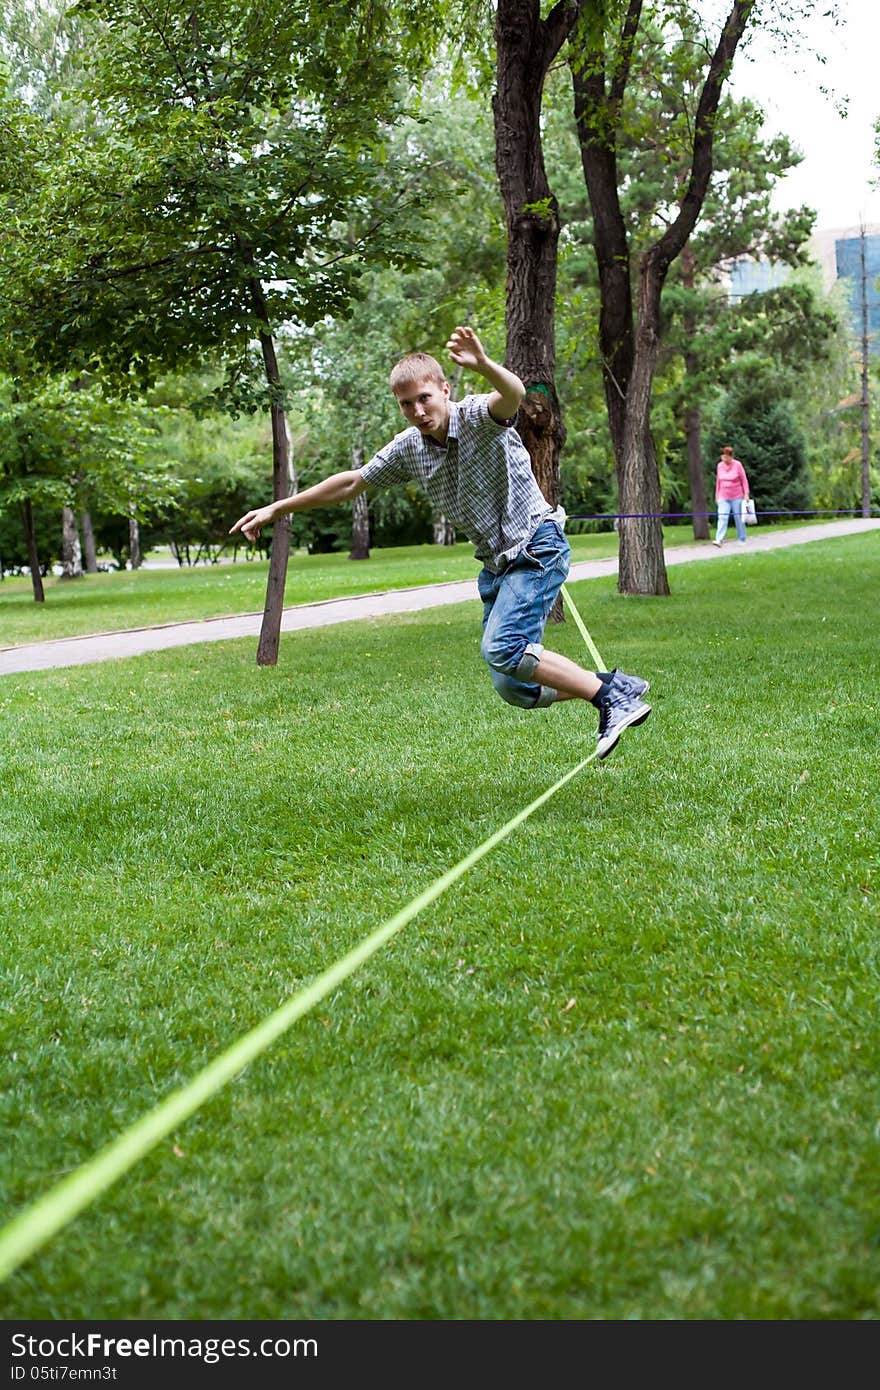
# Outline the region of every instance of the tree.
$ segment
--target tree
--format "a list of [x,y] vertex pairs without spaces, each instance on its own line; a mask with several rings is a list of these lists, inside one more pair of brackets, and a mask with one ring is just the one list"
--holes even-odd
[[[730,388],[760,360],[780,391],[787,392],[792,399],[803,394],[797,383],[809,379],[811,366],[826,361],[837,329],[836,318],[810,284],[797,281],[732,303],[722,287],[686,284],[684,275],[680,283],[670,288],[663,301],[681,315],[670,327],[666,352],[666,383],[658,372],[661,395],[670,396],[677,420],[682,421],[685,438],[685,465],[680,471],[673,458],[668,458],[664,492],[668,502],[690,509],[695,539],[705,539],[708,530],[706,477],[702,444],[703,424],[720,392]],[[684,270],[688,257],[687,247],[681,257]],[[680,360],[685,370],[673,365]]]
[[[496,168],[507,222],[506,362],[524,381],[527,393],[518,414],[518,427],[531,459],[533,472],[544,495],[555,506],[560,500],[560,455],[566,436],[556,385],[555,317],[560,210],[547,178],[541,134],[541,105],[547,74],[577,20],[577,0],[559,0],[542,20],[539,0],[498,0],[495,27],[496,57],[496,86],[493,102]],[[557,600],[551,618],[561,618],[561,602]]]
[[741,381],[738,387],[725,396],[709,434],[710,444],[717,459],[723,444],[732,442],[737,457],[743,460],[750,482],[750,493],[754,498],[758,512],[771,517],[774,513],[801,512],[810,507],[806,441],[789,402],[777,394],[776,379],[759,370],[754,375]]
[[174,504],[142,523],[141,545],[148,549],[162,543],[170,546],[180,565],[215,562],[226,547],[234,549],[236,543],[229,535],[229,517],[242,514],[250,505],[255,480],[261,476],[267,447],[271,447],[271,423],[264,415],[245,413],[233,416],[215,404],[219,375],[195,372],[164,376],[146,395],[145,403],[156,420],[158,432],[154,448],[165,459],[179,486]]
[[[746,315],[730,302],[723,279],[732,260],[745,256],[791,267],[804,266],[809,254],[808,240],[815,218],[811,210],[803,207],[781,216],[771,212],[770,196],[775,183],[802,158],[784,135],[767,142],[760,137],[764,114],[751,102],[720,101],[710,178],[698,223],[673,267],[663,295],[661,331],[667,346],[680,353],[685,369],[680,395],[688,465],[688,495],[695,539],[707,539],[709,534],[701,441],[702,402],[723,373]],[[688,102],[674,99],[675,85],[670,82],[663,86],[678,119],[674,124],[687,126]],[[658,142],[668,164],[687,156],[687,147],[672,149],[664,137]],[[801,350],[816,343],[815,332],[800,337]],[[671,124],[658,119],[655,127],[666,133]],[[687,166],[683,166],[678,181],[683,187]],[[765,308],[781,301],[771,298]]]
[[[0,579],[7,574],[19,574],[27,571],[36,596],[36,589],[33,582],[33,570],[34,552],[30,549],[19,505],[11,505],[0,511]],[[40,580],[48,573],[56,561],[60,559],[61,522],[60,509],[45,506],[32,511],[33,540],[36,557],[37,574]]]
[[90,389],[61,377],[49,377],[41,383],[32,382],[27,392],[16,381],[0,379],[0,512],[19,512],[36,601],[45,599],[41,578],[44,567],[38,548],[34,512],[42,507],[60,515],[62,527],[67,510],[67,549],[73,552],[73,512],[93,509],[140,520],[168,505],[175,495],[175,485],[164,459],[153,451],[157,431],[151,413],[135,403],[114,401],[94,385]]
[[[642,43],[643,0],[621,0],[621,26],[612,37],[604,6],[581,0],[579,25],[569,47],[576,119],[583,171],[592,213],[601,302],[599,329],[606,403],[615,459],[621,520],[618,588],[622,593],[669,594],[662,540],[660,479],[651,431],[651,392],[659,349],[661,295],[671,264],[682,252],[697,223],[709,186],[720,96],[736,51],[757,0],[734,0],[699,85],[690,128],[690,155],[684,185],[674,179],[659,192],[655,238],[637,252],[637,287],[634,294],[630,239],[622,210],[619,165],[620,146],[629,139],[626,100],[632,89],[656,80],[651,60],[651,35]],[[656,15],[661,26],[676,33],[676,5]],[[694,61],[688,44],[687,63]]]
[[[227,370],[221,398],[232,408],[268,408],[272,424],[274,497],[286,495],[294,485],[277,340],[287,323],[314,324],[328,313],[344,313],[365,260],[412,261],[398,223],[408,196],[398,168],[381,160],[380,128],[399,117],[406,76],[424,65],[435,30],[407,7],[348,4],[344,23],[331,23],[304,1],[273,8],[225,0],[199,0],[181,9],[167,0],[146,9],[134,0],[82,0],[77,11],[94,25],[85,93],[98,115],[98,127],[79,138],[68,132],[15,241],[14,277],[20,286],[32,352],[37,361],[96,374],[134,392],[146,388],[160,371],[219,362]],[[275,526],[258,663],[276,662],[290,531],[286,519]]]
[[718,400],[707,405],[707,422],[714,439],[714,413],[728,408],[730,401],[766,399],[784,402],[797,420],[799,434],[804,436],[808,460],[809,506],[825,509],[849,509],[858,500],[858,484],[853,468],[857,447],[859,396],[852,393],[854,367],[849,332],[849,316],[844,287],[838,284],[825,294],[818,265],[797,271],[783,287],[746,297],[730,315],[732,353],[717,381],[722,389]]
[[[671,266],[661,300],[660,345],[651,403],[651,441],[655,450],[663,509],[690,506],[695,534],[708,534],[699,424],[703,400],[711,400],[731,360],[765,333],[769,352],[777,316],[803,366],[814,352],[822,353],[831,324],[820,300],[798,284],[765,298],[761,310],[731,303],[726,283],[731,258],[747,254],[798,267],[805,261],[813,212],[802,208],[778,218],[769,209],[774,182],[799,159],[788,138],[761,139],[762,112],[752,104],[724,97],[719,105],[711,175],[699,220],[680,257]],[[557,318],[558,388],[567,428],[566,445],[560,461],[563,499],[569,513],[619,510],[616,488],[604,475],[612,450],[605,408],[597,407],[596,388],[601,389],[593,327],[601,315],[592,221],[584,178],[574,175],[580,152],[571,112],[571,85],[558,68],[548,75],[542,110],[542,132],[550,185],[555,189],[561,214]],[[702,83],[700,30],[681,12],[681,35],[671,42],[646,10],[640,37],[638,80],[629,83],[624,137],[618,141],[616,167],[621,211],[632,261],[656,239],[658,226],[670,225],[675,205],[674,190],[687,188],[692,156],[693,117]],[[692,469],[682,475],[679,430],[684,423]],[[571,529],[607,524],[571,518]]]
[[[369,267],[349,312],[290,335],[282,355],[288,377],[296,384],[290,398],[301,440],[298,452],[300,480],[355,466],[386,442],[405,425],[387,382],[392,365],[408,351],[425,350],[444,362],[446,341],[455,322],[475,321],[485,342],[500,341],[503,333],[505,240],[503,211],[493,170],[491,132],[480,121],[482,107],[477,98],[459,88],[455,104],[447,98],[451,76],[448,65],[436,68],[421,94],[420,118],[391,135],[390,152],[405,144],[424,202],[418,235],[423,263],[413,269]],[[375,544],[454,542],[456,532],[446,518],[432,515],[423,493],[415,485],[355,499],[368,509],[369,532]],[[347,514],[337,508],[296,513],[291,519],[292,540],[311,547],[349,548],[350,527]],[[459,369],[450,375],[453,396],[458,395],[461,373]],[[366,546],[362,531],[358,549],[362,556]]]

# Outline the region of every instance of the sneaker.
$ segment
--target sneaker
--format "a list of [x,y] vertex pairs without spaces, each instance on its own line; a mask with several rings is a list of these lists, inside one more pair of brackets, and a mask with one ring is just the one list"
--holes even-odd
[[721,548],[722,543],[721,541],[716,539],[712,541],[713,546],[718,547],[716,548]]
[[622,733],[626,728],[643,723],[651,713],[651,706],[630,692],[616,674],[611,683],[611,692],[606,700],[599,708],[599,727],[597,737],[597,753],[600,760],[608,756],[616,745]]
[[620,688],[624,689],[631,695],[640,699],[650,688],[649,682],[637,676],[625,673],[615,668],[612,674],[614,681]]

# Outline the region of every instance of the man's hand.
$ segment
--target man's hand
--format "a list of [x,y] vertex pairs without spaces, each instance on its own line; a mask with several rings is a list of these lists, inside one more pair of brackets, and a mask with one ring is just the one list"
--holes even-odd
[[525,393],[525,387],[517,375],[489,357],[475,332],[468,326],[456,326],[446,345],[454,362],[464,367],[475,369],[493,389],[488,398],[488,411],[496,423],[505,424],[515,416]]
[[249,511],[230,528],[229,535],[240,532],[250,541],[255,541],[260,535],[261,531],[264,526],[272,524],[274,517],[273,506],[269,505],[262,508]]
[[481,370],[487,360],[487,355],[476,333],[469,326],[457,326],[453,331],[446,345],[452,359],[457,365]]

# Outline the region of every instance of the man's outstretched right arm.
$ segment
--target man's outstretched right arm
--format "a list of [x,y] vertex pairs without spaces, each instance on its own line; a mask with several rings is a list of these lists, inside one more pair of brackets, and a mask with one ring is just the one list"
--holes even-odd
[[264,526],[270,525],[280,517],[293,512],[340,504],[351,501],[364,491],[366,484],[359,469],[338,473],[300,492],[248,512],[230,528],[229,534],[240,532],[251,541],[257,540]]

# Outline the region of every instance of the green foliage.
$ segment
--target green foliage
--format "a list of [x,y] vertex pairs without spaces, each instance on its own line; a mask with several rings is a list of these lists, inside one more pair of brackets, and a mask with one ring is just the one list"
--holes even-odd
[[[90,0],[71,9],[47,0],[4,0],[2,38],[10,75],[0,110],[0,276],[0,361],[29,394],[42,388],[48,362],[84,363],[141,402],[161,402],[148,383],[187,382],[154,422],[156,443],[179,487],[177,505],[141,517],[143,545],[169,540],[217,553],[229,520],[266,498],[270,437],[252,417],[274,398],[288,406],[296,475],[303,486],[379,448],[403,423],[387,390],[387,370],[401,352],[420,347],[443,359],[450,326],[468,318],[499,357],[504,346],[505,227],[495,178],[491,112],[493,13],[486,5],[285,5],[282,11],[212,0],[179,10],[167,1],[146,11],[129,0]],[[688,484],[681,437],[682,411],[696,400],[710,410],[719,390],[757,355],[778,376],[808,438],[815,497],[849,497],[852,408],[839,406],[854,389],[826,354],[838,352],[837,329],[817,291],[811,297],[800,283],[732,308],[718,285],[718,269],[732,254],[762,254],[797,265],[812,214],[803,209],[780,222],[768,210],[773,183],[798,159],[788,140],[763,140],[757,107],[725,100],[719,116],[712,181],[691,246],[693,285],[673,266],[664,294],[664,343],[653,394],[652,429],[666,508],[684,508]],[[596,340],[599,307],[591,221],[572,121],[570,75],[561,64],[549,74],[542,113],[548,173],[562,212],[557,315],[557,385],[568,433],[562,459],[562,500],[569,512],[608,512],[616,509],[616,485]],[[623,209],[634,252],[657,235],[682,189],[703,53],[687,8],[666,4],[645,9],[624,111],[618,158]],[[427,538],[432,520],[421,493],[397,488],[370,500],[371,535],[376,545]],[[335,509],[293,518],[295,545],[345,550],[349,543],[349,513]],[[124,546],[128,511],[91,499],[98,534]],[[267,322],[278,336],[282,383],[270,386],[255,336]],[[625,7],[616,2],[587,7],[595,36],[615,33]],[[254,284],[266,291],[262,320],[253,299]]]
[[[817,506],[832,509],[860,509],[862,504],[862,481],[863,417],[860,366],[851,344],[841,341],[839,353],[824,371],[799,382],[803,412],[808,414],[810,468]],[[876,509],[880,503],[880,364],[875,359],[869,363],[867,423],[871,506]]]
[[403,209],[418,202],[393,162],[375,156],[378,129],[400,117],[407,63],[424,57],[421,41],[403,45],[403,15],[392,7],[345,7],[346,23],[316,25],[312,6],[296,3],[275,11],[205,0],[187,11],[168,4],[147,11],[128,0],[83,0],[76,13],[94,34],[85,93],[101,116],[100,131],[67,132],[40,175],[9,253],[9,268],[27,312],[27,329],[36,359],[66,368],[88,369],[136,393],[163,371],[224,361],[244,388],[239,404],[254,405],[252,361],[255,336],[290,322],[307,324],[347,308],[366,256],[411,265],[412,252],[399,224]]
[[[809,509],[812,504],[808,475],[806,441],[789,401],[778,397],[759,367],[751,381],[743,381],[723,399],[707,437],[707,459],[718,459],[722,445],[730,443],[745,468],[758,511],[770,517],[775,512],[796,512]],[[714,471],[709,477],[708,496],[714,496]]]
[[[420,186],[431,210],[420,236],[425,263],[415,270],[376,268],[364,274],[360,293],[345,317],[328,318],[310,330],[292,334],[285,345],[284,360],[296,435],[296,469],[302,487],[331,473],[358,466],[407,425],[387,385],[391,366],[408,351],[423,350],[435,356],[449,375],[455,396],[482,383],[464,380],[447,356],[445,343],[456,323],[473,322],[494,355],[504,357],[503,284],[505,253],[503,215],[495,181],[490,133],[480,119],[481,105],[461,95],[452,109],[444,99],[446,74],[440,72],[422,93],[421,119],[391,137],[389,155],[406,155],[421,171]],[[430,539],[432,516],[423,492],[414,487],[378,493],[370,499],[370,534],[374,544],[413,543]],[[349,547],[350,512],[335,509],[303,513],[291,519],[294,542],[317,550]]]
[[[4,510],[0,510],[0,578],[12,574],[22,574],[28,571],[29,561],[19,505],[11,504]],[[34,530],[41,571],[44,576],[50,572],[52,565],[60,559],[62,536],[61,509],[51,503],[37,508],[33,515]],[[13,631],[8,627],[3,627],[3,644],[15,640]],[[29,582],[26,596],[29,608],[33,607],[33,592]],[[58,635],[65,635],[62,629]]]
[[231,522],[248,510],[255,487],[265,487],[266,456],[271,451],[271,431],[265,418],[221,412],[208,413],[203,407],[206,400],[219,392],[214,379],[198,375],[165,378],[149,393],[148,400],[161,421],[157,445],[178,483],[178,493],[173,507],[166,508],[141,531],[141,549],[170,543],[182,557],[205,556],[214,559],[233,542],[228,533]]
[[[55,377],[21,390],[11,380],[0,378],[0,515],[16,516],[18,504],[28,498],[36,510],[46,509],[56,519],[62,506],[114,517],[146,519],[170,507],[178,496],[178,488],[158,439],[158,412],[137,404],[111,399],[95,384]],[[23,563],[21,546],[12,549],[13,563]],[[50,558],[57,554],[59,539],[50,546]]]
[[82,77],[82,63],[88,44],[74,6],[67,0],[0,0],[0,61],[6,73],[9,94],[24,102],[28,111],[37,115],[39,120],[74,124],[91,122],[91,114],[85,104],[77,101],[75,94]]

